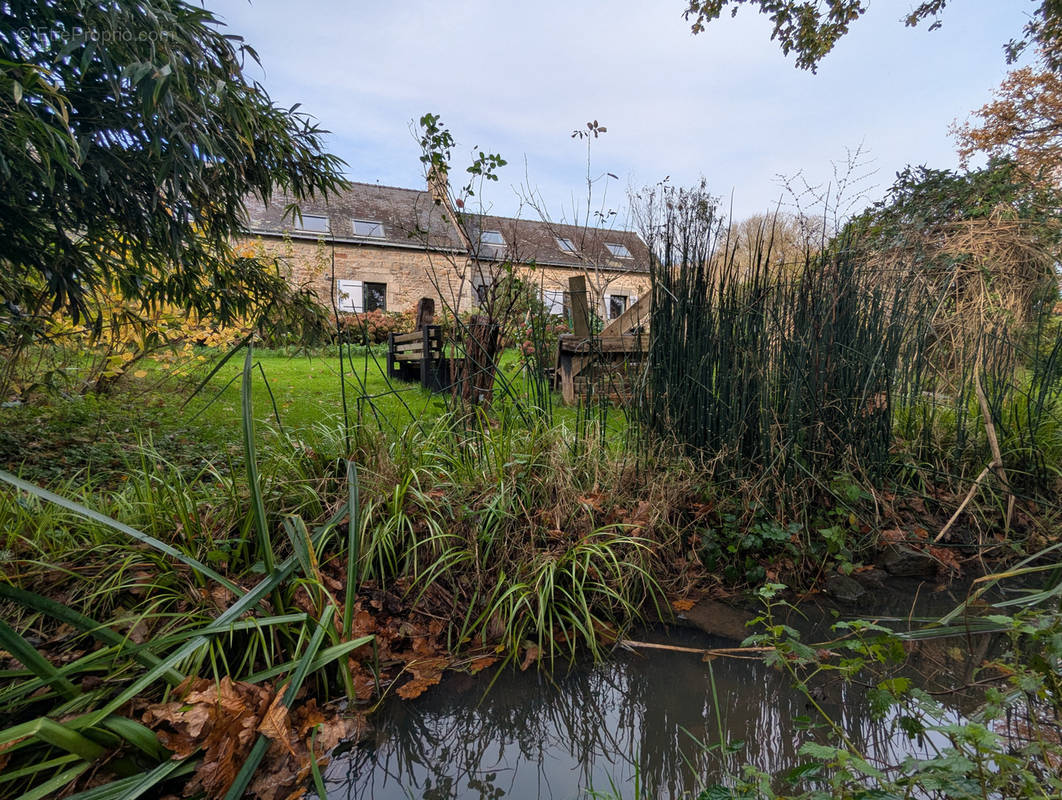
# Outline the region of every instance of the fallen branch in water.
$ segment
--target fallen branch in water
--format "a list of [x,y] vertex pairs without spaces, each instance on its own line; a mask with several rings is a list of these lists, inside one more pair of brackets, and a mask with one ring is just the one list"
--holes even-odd
[[721,656],[737,658],[749,658],[755,653],[762,653],[775,649],[771,647],[743,647],[721,648],[694,648],[631,640],[622,640],[618,643],[623,647],[653,649],[698,654],[707,657]]

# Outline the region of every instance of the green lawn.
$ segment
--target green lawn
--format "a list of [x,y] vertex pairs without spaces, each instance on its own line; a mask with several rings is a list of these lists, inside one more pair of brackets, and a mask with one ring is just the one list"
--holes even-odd
[[[50,485],[77,475],[107,482],[124,472],[142,443],[148,444],[164,458],[190,470],[212,463],[223,467],[241,459],[241,385],[244,360],[242,352],[228,361],[194,398],[191,393],[224,354],[204,350],[196,362],[177,365],[149,361],[106,396],[41,397],[32,404],[0,409],[0,467]],[[335,440],[344,423],[339,358],[334,349],[317,353],[253,352],[252,401],[260,439],[269,441],[277,427],[310,446]],[[426,392],[416,384],[386,380],[384,348],[355,348],[343,368],[351,423],[361,422],[390,436],[401,436],[415,418],[428,424],[446,411],[446,397]],[[501,361],[502,381],[512,388],[496,390],[496,405],[526,404],[527,387],[517,352],[507,350]],[[576,428],[578,409],[561,407],[557,394],[553,395],[553,423]],[[611,439],[627,429],[622,412],[610,411],[606,420]],[[528,412],[528,416],[541,419],[541,412]]]

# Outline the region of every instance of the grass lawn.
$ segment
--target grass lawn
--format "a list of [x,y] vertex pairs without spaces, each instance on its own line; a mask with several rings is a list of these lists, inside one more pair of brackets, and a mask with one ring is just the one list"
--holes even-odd
[[[211,463],[222,468],[241,459],[241,385],[244,355],[233,356],[194,398],[191,393],[223,354],[205,350],[196,362],[177,365],[156,362],[142,363],[141,377],[128,376],[111,394],[40,398],[38,403],[0,409],[0,466],[33,481],[54,484],[75,477],[109,483],[135,461],[141,443],[149,443],[162,457],[183,468],[196,469]],[[260,439],[268,439],[278,427],[311,447],[322,441],[334,441],[343,424],[343,402],[339,360],[335,351],[289,353],[255,350],[252,399]],[[429,424],[446,411],[446,397],[426,392],[416,384],[387,381],[384,347],[355,348],[344,366],[347,403],[352,423],[359,421],[390,436],[402,436],[415,418]],[[527,386],[516,350],[503,353],[500,372],[511,391],[496,390],[496,403],[526,402]],[[553,396],[553,422],[576,428],[579,409],[561,407],[558,394]],[[627,425],[623,414],[614,409],[607,414],[609,437],[621,436]]]

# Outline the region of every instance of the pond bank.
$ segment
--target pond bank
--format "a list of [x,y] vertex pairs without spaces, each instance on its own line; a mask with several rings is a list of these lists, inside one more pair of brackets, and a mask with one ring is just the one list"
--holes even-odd
[[[360,799],[530,797],[575,798],[616,788],[626,797],[637,784],[645,797],[679,797],[696,792],[746,764],[769,774],[779,774],[800,764],[803,743],[825,741],[824,730],[815,726],[813,705],[784,673],[766,666],[760,654],[701,658],[700,652],[733,647],[734,641],[684,627],[656,625],[631,634],[636,639],[662,648],[616,649],[608,660],[596,664],[582,661],[559,673],[511,668],[487,671],[477,676],[453,674],[415,700],[389,699],[374,717],[375,728],[363,742],[338,748],[324,776],[329,800]],[[831,680],[815,687],[816,702],[840,721],[861,750],[877,759],[895,761],[906,753],[926,755],[929,746],[898,736],[891,719],[874,719],[869,688]],[[888,617],[912,617],[945,613],[964,599],[966,586],[945,587],[913,581],[893,581],[890,593],[875,597],[874,612]],[[961,679],[984,652],[957,661],[953,641],[920,644],[909,651],[910,674],[921,672],[927,685],[952,674]],[[788,612],[785,620],[803,629],[809,638],[826,633],[838,609],[834,602],[819,596]],[[970,699],[958,692],[949,698],[957,716],[971,709]],[[734,625],[743,612],[734,612],[725,622]],[[720,606],[709,607],[725,616],[726,606]]]

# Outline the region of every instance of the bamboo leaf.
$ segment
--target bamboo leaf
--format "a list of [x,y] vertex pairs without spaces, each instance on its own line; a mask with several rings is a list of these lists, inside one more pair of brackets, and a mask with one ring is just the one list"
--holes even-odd
[[[310,672],[316,672],[353,651],[369,643],[374,639],[374,635],[366,635],[350,641],[338,644],[323,650],[310,666]],[[251,683],[257,683],[274,678],[287,672],[296,666],[298,660],[292,660],[248,676],[245,680]]]
[[91,767],[90,763],[84,762],[78,765],[58,774],[50,780],[36,787],[32,790],[20,796],[16,800],[41,800],[51,797],[70,783]]
[[350,638],[353,620],[353,610],[356,594],[360,586],[360,518],[359,485],[356,464],[353,459],[348,459],[346,472],[348,492],[346,510],[348,515],[347,538],[347,583],[344,602],[343,631],[344,638]]
[[244,446],[245,466],[252,504],[252,513],[258,537],[260,553],[267,574],[272,573],[275,562],[256,458],[252,394],[252,370],[253,344],[248,341],[241,386],[241,416]]
[[0,619],[0,648],[8,651],[28,669],[38,676],[43,683],[53,688],[66,699],[71,699],[77,696],[80,692],[72,683],[60,674],[57,669],[20,635],[5,622]]
[[18,489],[122,533],[186,564],[202,575],[218,582],[238,596],[244,594],[242,589],[206,565],[151,536],[77,503],[21,479],[0,469],[0,480]]
[[[323,641],[336,608],[330,604],[325,610],[309,643],[299,662],[291,681],[285,686],[282,702],[290,709],[305,678],[310,671],[312,663]],[[270,741],[266,736],[260,735],[226,795],[224,800],[239,800],[244,794],[256,770],[269,747]]]
[[[103,643],[119,648],[128,643],[126,638],[98,622],[55,601],[38,594],[0,582],[0,597],[4,597],[32,610],[41,612],[92,636]],[[148,668],[156,666],[159,662],[158,657],[145,648],[130,648],[130,655]],[[172,685],[177,685],[186,678],[182,673],[171,669],[163,678]]]
[[125,778],[72,795],[66,800],[135,800],[154,788],[165,779],[179,777],[192,772],[198,761],[191,759],[183,760],[168,760],[146,773]]

